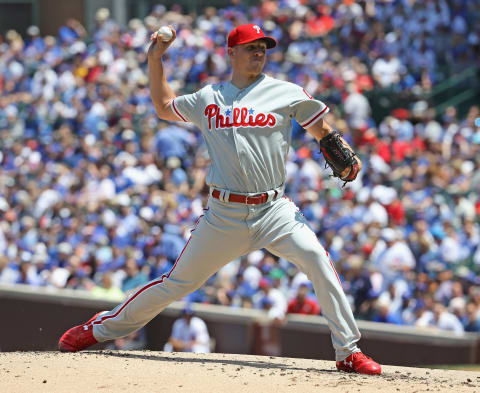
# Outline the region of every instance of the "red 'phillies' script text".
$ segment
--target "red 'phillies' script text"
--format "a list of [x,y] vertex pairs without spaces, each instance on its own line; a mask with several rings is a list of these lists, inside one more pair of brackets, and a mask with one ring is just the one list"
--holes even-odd
[[275,126],[276,122],[275,116],[271,114],[257,113],[255,117],[251,114],[248,114],[248,109],[244,107],[240,108],[233,108],[233,118],[220,114],[220,107],[215,104],[211,104],[206,107],[204,113],[208,120],[208,128],[212,130],[212,119],[215,119],[215,128],[217,129],[235,127],[271,127]]

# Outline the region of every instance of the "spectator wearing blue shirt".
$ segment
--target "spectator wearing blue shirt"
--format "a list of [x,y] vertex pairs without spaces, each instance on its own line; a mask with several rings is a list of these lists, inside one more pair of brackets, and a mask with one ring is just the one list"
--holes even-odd
[[480,311],[476,305],[472,302],[471,302],[467,304],[466,309],[467,313],[467,317],[464,323],[464,327],[466,332],[473,332],[480,333]]
[[134,289],[147,283],[148,279],[147,275],[140,271],[138,265],[134,258],[127,258],[124,269],[126,273],[126,277],[122,280],[122,292],[128,292],[134,290]]
[[378,322],[396,324],[403,324],[402,318],[400,314],[391,310],[391,302],[386,298],[380,298],[376,300],[375,308],[376,312],[372,319],[374,322]]

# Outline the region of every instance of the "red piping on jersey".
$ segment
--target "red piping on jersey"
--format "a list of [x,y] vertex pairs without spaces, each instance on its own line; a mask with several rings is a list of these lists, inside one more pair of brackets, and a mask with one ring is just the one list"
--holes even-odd
[[[201,218],[205,215],[203,213],[202,215],[197,218],[199,219],[197,219],[193,229],[190,231],[191,233],[196,230],[197,227]],[[209,206],[208,208],[204,208],[203,211],[206,212],[209,210]],[[183,254],[183,249],[182,252]],[[186,245],[185,246],[186,248]]]
[[304,89],[303,88],[303,92],[307,95],[309,99],[313,99],[313,97]]
[[329,262],[336,276],[338,281],[340,284],[341,286],[341,282],[337,272],[336,271],[336,270],[330,257],[328,251],[326,251],[326,254],[329,260]]
[[175,104],[174,101],[176,100],[172,100],[171,105],[172,103],[172,107],[179,118],[180,117],[184,122],[188,122],[180,113],[177,109]]
[[127,302],[125,302],[123,306],[113,315],[103,317],[98,321],[94,321],[93,324],[94,325],[103,323],[105,320],[117,317],[122,310],[132,301],[140,294],[144,291],[155,285],[160,284],[164,281],[165,278],[169,278],[171,274],[175,268],[179,260],[183,254],[190,241],[191,237],[185,245],[181,253],[177,259],[174,265],[167,275],[162,275],[160,280],[152,282],[148,284],[135,293]]
[[327,109],[328,111],[328,107],[325,107],[322,111],[315,116],[309,121],[305,124],[301,124],[302,127],[305,128],[309,125],[325,112]]
[[[117,317],[122,310],[132,301],[140,294],[144,291],[155,285],[163,283],[164,279],[166,278],[168,279],[174,270],[182,256],[188,245],[192,237],[190,237],[175,262],[175,263],[167,275],[162,275],[160,280],[152,282],[148,284],[136,292],[131,298],[127,300],[119,310],[113,315],[106,316],[97,321],[92,322],[92,325],[102,324],[105,320]],[[193,232],[198,224],[203,215],[201,215],[198,219],[194,228],[191,232]]]

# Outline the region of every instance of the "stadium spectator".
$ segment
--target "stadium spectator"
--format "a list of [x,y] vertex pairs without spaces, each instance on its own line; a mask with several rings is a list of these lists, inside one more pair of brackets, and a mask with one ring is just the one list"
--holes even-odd
[[296,297],[288,302],[287,314],[295,313],[293,314],[317,315],[320,313],[320,308],[315,298],[308,295],[311,289],[310,285],[306,283],[302,283],[299,288]]
[[385,49],[383,54],[377,59],[373,65],[372,70],[373,75],[375,80],[380,86],[385,87],[389,87],[396,84],[400,81],[400,75],[402,67],[400,60],[396,57],[391,48]]
[[101,284],[96,286],[92,288],[90,292],[93,296],[104,300],[119,301],[123,300],[125,296],[121,289],[117,287],[113,284],[112,275],[110,272],[107,272],[102,275],[101,280]]
[[134,258],[128,258],[125,263],[125,270],[126,276],[122,282],[122,292],[128,292],[133,290],[136,288],[145,284],[149,281],[147,276],[139,270],[137,263]]
[[277,288],[273,287],[273,283],[271,279],[267,277],[261,279],[259,286],[259,292],[252,296],[253,303],[256,308],[263,309],[268,311],[268,317],[272,319],[282,320],[285,316],[287,309],[287,301],[285,295]]
[[164,347],[164,351],[171,352],[173,351],[178,352],[210,353],[210,339],[207,327],[204,321],[195,315],[194,311],[191,305],[187,305],[182,312],[182,317],[176,320],[173,325],[171,335]]
[[434,303],[432,308],[432,312],[422,314],[422,316],[417,322],[417,326],[422,327],[428,327],[435,328],[443,330],[451,331],[458,335],[464,332],[462,324],[456,316],[448,311],[443,304],[439,303]]
[[348,95],[345,100],[343,105],[343,109],[346,115],[346,119],[349,123],[349,125],[353,128],[359,129],[367,126],[368,122],[371,117],[371,108],[370,104],[365,96],[361,93],[356,85],[352,83],[347,85],[347,89]]
[[392,310],[392,302],[387,298],[380,297],[375,303],[374,307],[375,311],[374,315],[372,319],[374,322],[378,322],[396,324],[404,324],[400,314]]
[[[374,266],[379,270],[388,282],[392,281],[400,275],[401,273],[415,268],[415,259],[407,243],[403,241],[402,236],[399,230],[395,230],[391,228],[384,228],[381,233],[383,243],[377,243],[377,249],[372,250],[372,253],[377,252],[378,254],[373,262]],[[384,248],[380,252],[378,248]]]
[[466,309],[467,315],[464,321],[464,327],[466,332],[480,332],[480,314],[479,309],[475,304],[471,302],[467,304]]

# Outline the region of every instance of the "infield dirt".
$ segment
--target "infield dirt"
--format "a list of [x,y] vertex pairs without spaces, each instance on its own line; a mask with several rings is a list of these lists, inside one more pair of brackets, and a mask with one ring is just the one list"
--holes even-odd
[[65,392],[69,393],[84,392],[169,392],[231,393],[332,392],[400,392],[404,393],[423,392],[480,392],[480,373],[476,372],[383,366],[382,376],[365,376],[337,372],[333,361],[224,354],[200,354],[139,351],[130,352],[118,351],[87,351],[70,355],[57,352],[0,352],[0,392],[16,393]]

